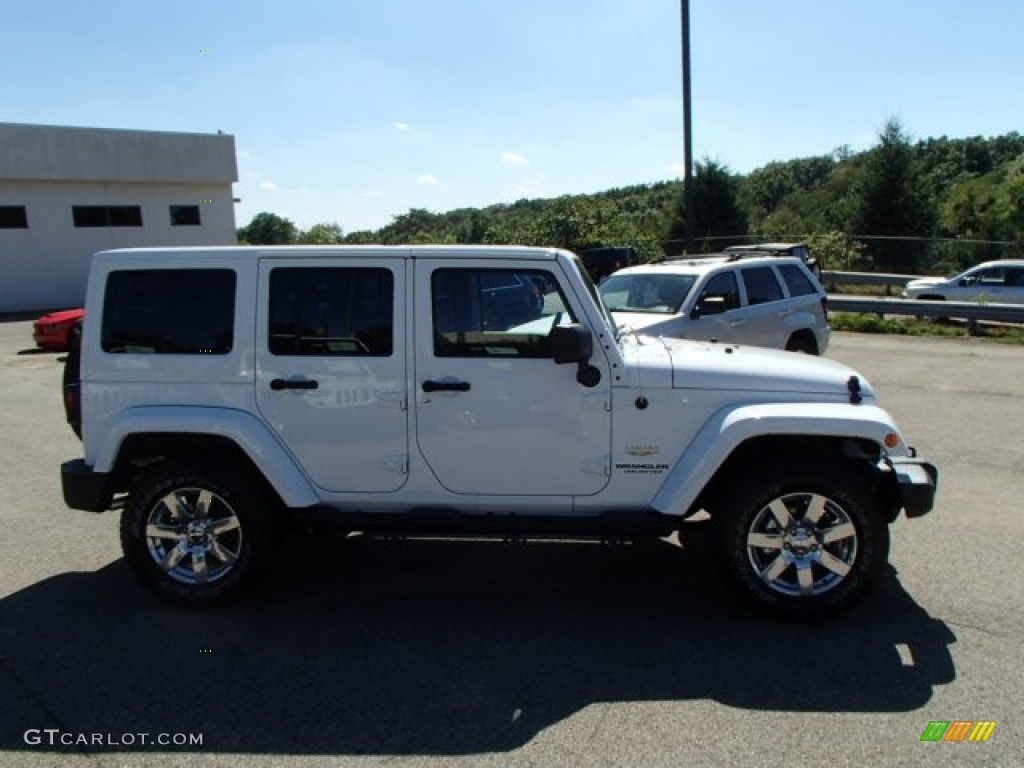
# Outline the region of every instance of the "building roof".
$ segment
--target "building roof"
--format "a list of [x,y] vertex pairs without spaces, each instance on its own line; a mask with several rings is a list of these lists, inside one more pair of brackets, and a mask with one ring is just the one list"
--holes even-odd
[[226,134],[204,134],[0,123],[0,179],[11,180],[69,181],[232,183],[238,180],[234,136]]

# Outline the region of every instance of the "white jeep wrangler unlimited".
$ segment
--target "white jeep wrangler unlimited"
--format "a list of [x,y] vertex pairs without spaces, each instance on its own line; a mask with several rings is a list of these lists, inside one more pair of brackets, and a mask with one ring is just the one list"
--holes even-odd
[[741,592],[775,613],[807,615],[835,612],[863,594],[884,568],[889,548],[888,524],[903,510],[912,518],[932,509],[937,471],[908,447],[866,380],[836,362],[718,343],[643,338],[618,330],[576,256],[561,250],[508,247],[371,247],[124,249],[99,253],[92,264],[80,350],[71,350],[65,387],[69,421],[81,427],[85,457],[62,465],[63,496],[71,508],[99,511],[122,506],[121,540],[127,561],[149,587],[180,604],[221,603],[246,589],[270,560],[282,521],[307,514],[330,519],[349,531],[617,538],[671,535],[689,515],[710,513],[721,560]]

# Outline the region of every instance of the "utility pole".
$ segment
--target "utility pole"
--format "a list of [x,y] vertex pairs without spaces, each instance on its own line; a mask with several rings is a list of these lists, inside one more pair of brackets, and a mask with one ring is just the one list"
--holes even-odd
[[681,0],[682,73],[683,87],[684,131],[684,198],[686,237],[686,252],[691,253],[693,248],[694,234],[694,198],[692,144],[691,66],[690,45],[689,0]]

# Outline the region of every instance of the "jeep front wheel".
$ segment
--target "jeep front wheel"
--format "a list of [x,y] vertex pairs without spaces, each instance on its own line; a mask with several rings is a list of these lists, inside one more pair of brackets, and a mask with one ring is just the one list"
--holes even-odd
[[145,585],[170,601],[189,606],[221,604],[235,598],[250,586],[257,572],[264,545],[265,503],[244,478],[232,472],[212,470],[195,465],[169,464],[156,470],[137,482],[128,499],[121,518],[121,542],[126,559]]
[[872,488],[860,473],[840,466],[804,464],[798,467],[766,468],[742,487],[729,494],[717,516],[719,536],[731,578],[745,596],[769,612],[790,616],[824,616],[840,611],[859,599],[878,578],[888,558],[889,532]]

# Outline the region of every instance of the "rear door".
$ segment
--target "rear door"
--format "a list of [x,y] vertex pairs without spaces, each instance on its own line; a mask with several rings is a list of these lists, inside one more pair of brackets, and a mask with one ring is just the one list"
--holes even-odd
[[744,322],[739,334],[745,344],[780,349],[784,348],[788,337],[787,317],[795,310],[787,299],[774,270],[768,265],[742,267],[740,272],[745,294],[745,306],[742,313]]
[[397,490],[405,483],[408,461],[405,337],[405,259],[375,256],[371,258],[319,259],[267,259],[261,262],[256,351],[256,400],[261,413],[319,488],[337,492],[384,492]]

